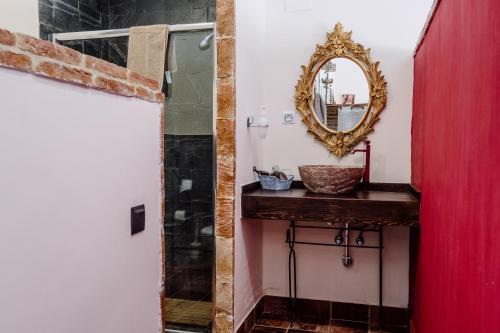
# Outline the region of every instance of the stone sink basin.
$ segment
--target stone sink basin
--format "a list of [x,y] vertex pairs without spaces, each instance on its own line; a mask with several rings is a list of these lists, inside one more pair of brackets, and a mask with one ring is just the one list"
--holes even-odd
[[360,182],[362,178],[364,170],[364,167],[354,166],[319,165],[302,165],[298,167],[300,175],[305,187],[309,190],[316,193],[331,194],[338,194],[352,192]]

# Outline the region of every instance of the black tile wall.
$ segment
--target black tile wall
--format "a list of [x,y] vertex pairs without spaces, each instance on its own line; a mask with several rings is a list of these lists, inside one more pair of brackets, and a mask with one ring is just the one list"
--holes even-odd
[[[40,28],[40,38],[48,40],[50,33],[112,29],[127,28],[140,25],[165,24],[179,24],[209,22],[215,21],[215,12],[216,0],[39,0]],[[126,67],[128,44],[128,38],[112,38],[104,40],[93,40],[64,42],[63,44],[86,54],[92,55],[122,66]]]
[[[168,250],[166,254],[166,267],[167,271],[166,290],[168,297],[206,301],[211,301],[211,290],[213,251],[214,200],[213,191],[213,135],[165,135],[165,170],[166,206],[165,227],[166,243]],[[191,181],[191,188],[180,190],[183,182]]]
[[[107,6],[107,0],[39,0],[40,32],[40,38],[45,39],[49,39],[50,34],[54,33],[65,32],[86,31],[106,29],[108,25]],[[107,40],[76,40],[74,41],[66,41],[60,43],[80,52],[104,59],[109,60],[108,52],[109,44]]]
[[[182,24],[208,22],[215,21],[215,0],[109,0],[107,9],[108,29],[113,29],[128,28],[132,26],[160,24]],[[126,53],[127,45],[122,43],[115,44],[110,39],[109,49],[109,61],[123,66],[126,62]]]
[[39,0],[40,36],[43,39],[48,39],[50,33],[95,30],[105,29],[107,24],[106,1],[102,0]]

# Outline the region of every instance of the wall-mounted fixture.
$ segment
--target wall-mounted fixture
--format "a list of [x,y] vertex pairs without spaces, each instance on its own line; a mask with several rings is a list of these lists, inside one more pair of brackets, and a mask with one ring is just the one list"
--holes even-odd
[[340,230],[335,238],[335,244],[338,245],[342,244],[344,241],[343,234],[343,230]]
[[250,115],[247,119],[247,127],[261,127],[265,128],[269,127],[269,124],[266,112],[266,107],[262,105],[259,109],[259,114],[257,117],[251,116]]
[[131,235],[133,235],[142,231],[145,229],[145,206],[143,205],[138,205],[140,206],[132,207],[131,210]]
[[284,111],[283,114],[282,123],[285,125],[290,125],[295,124],[295,111],[291,110],[292,111]]
[[247,128],[255,127],[258,128],[258,137],[262,139],[266,137],[267,133],[267,128],[269,127],[269,123],[266,112],[266,107],[261,105],[259,114],[257,117],[251,116],[250,115],[247,119]]
[[210,41],[214,36],[214,33],[211,33],[208,35],[200,42],[199,47],[202,50],[204,50],[210,47],[211,44]]
[[356,244],[359,246],[365,245],[364,244],[364,242],[363,231],[360,231],[356,239],[355,240]]
[[257,120],[256,120],[254,116],[249,116],[247,119],[247,126],[248,128],[253,127],[260,127],[265,128],[269,127],[269,125],[267,119],[268,118],[262,118],[258,117]]

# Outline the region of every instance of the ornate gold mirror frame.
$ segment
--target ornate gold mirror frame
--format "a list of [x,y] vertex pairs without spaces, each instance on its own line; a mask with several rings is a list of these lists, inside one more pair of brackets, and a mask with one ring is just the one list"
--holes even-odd
[[[296,107],[303,117],[303,121],[308,127],[308,131],[332,153],[341,157],[349,152],[372,132],[374,124],[380,119],[380,113],[384,110],[387,100],[387,84],[382,73],[378,70],[379,62],[372,62],[370,55],[370,49],[365,49],[363,45],[353,42],[351,38],[353,32],[344,32],[342,24],[336,23],[333,33],[327,33],[327,42],[323,45],[316,45],[316,52],[311,56],[308,67],[302,66],[303,72],[296,86],[295,101]],[[336,58],[346,58],[352,60],[361,67],[368,81],[370,97],[368,109],[362,120],[352,129],[348,131],[335,131],[326,127],[317,119],[313,106],[313,86],[316,75],[323,65],[328,61]]]

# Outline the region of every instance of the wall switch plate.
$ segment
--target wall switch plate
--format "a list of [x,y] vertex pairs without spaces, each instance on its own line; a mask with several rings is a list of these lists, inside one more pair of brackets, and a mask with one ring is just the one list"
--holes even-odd
[[131,210],[131,235],[133,235],[142,231],[145,230],[145,206],[143,205],[138,205],[140,206],[132,207]]
[[295,124],[295,111],[284,111],[283,114],[282,123],[285,125]]

